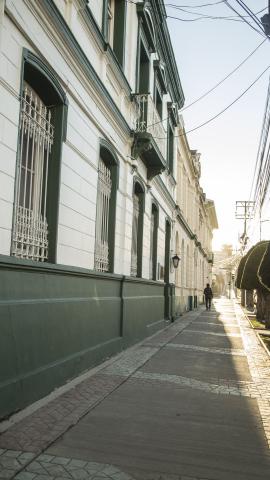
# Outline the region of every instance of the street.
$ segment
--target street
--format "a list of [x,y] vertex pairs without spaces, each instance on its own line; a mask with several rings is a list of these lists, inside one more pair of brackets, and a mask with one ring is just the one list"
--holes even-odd
[[14,423],[10,419],[1,429],[7,428],[0,437],[0,478],[22,480],[90,479],[139,480],[249,480],[269,478],[270,410],[270,358],[261,345],[238,304],[229,300],[219,299],[214,301],[211,312],[202,307],[197,311],[189,312],[165,329],[106,362],[74,383],[47,403]]

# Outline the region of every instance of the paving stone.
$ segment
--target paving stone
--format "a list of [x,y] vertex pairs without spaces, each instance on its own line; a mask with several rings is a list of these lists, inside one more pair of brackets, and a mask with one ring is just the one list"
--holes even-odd
[[61,465],[67,465],[70,461],[70,459],[69,458],[61,457],[57,457],[53,458],[51,463],[55,463]]
[[20,451],[10,450],[6,450],[5,455],[8,457],[17,458],[22,452]]
[[81,480],[85,479],[89,477],[89,474],[85,469],[81,468],[82,469],[79,468],[72,470],[71,469],[70,473],[73,479],[76,480]]
[[[34,480],[55,480],[54,478],[48,475],[37,475]],[[17,478],[15,479],[17,480]]]
[[0,479],[4,479],[7,480],[12,478],[16,472],[13,471],[15,470],[11,470],[3,468],[4,469],[0,469]]
[[45,462],[49,462],[55,458],[54,456],[46,454],[42,454],[38,456],[37,460],[40,461]]
[[23,471],[19,473],[15,476],[16,480],[34,480],[32,479],[36,477],[36,475],[37,474],[33,473],[27,471]]
[[83,468],[87,466],[89,464],[85,461],[76,459],[73,459],[69,462],[68,467],[69,469],[78,468]]

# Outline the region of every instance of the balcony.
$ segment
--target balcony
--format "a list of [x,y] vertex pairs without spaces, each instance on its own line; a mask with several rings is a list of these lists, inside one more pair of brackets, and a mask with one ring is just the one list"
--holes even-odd
[[135,158],[140,157],[146,165],[148,179],[150,180],[155,176],[161,173],[166,168],[167,144],[167,133],[164,128],[159,115],[150,94],[139,94],[134,96],[138,106],[138,116],[134,132],[133,155]]

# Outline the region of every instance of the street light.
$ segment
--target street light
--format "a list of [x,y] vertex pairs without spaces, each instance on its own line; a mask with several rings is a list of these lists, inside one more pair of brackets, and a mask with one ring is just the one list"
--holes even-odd
[[173,265],[175,269],[177,269],[179,264],[180,258],[176,253],[172,258]]

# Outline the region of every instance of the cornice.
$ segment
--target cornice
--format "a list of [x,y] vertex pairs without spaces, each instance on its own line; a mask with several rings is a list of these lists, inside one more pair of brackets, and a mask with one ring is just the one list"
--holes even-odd
[[166,13],[163,0],[159,2],[155,0],[150,0],[151,7],[155,17],[155,26],[157,34],[158,40],[158,46],[157,51],[162,52],[162,56],[167,68],[168,76],[168,83],[171,88],[169,89],[173,100],[173,102],[177,103],[179,108],[183,107],[185,99],[177,66],[172,46],[169,32],[166,20]]

